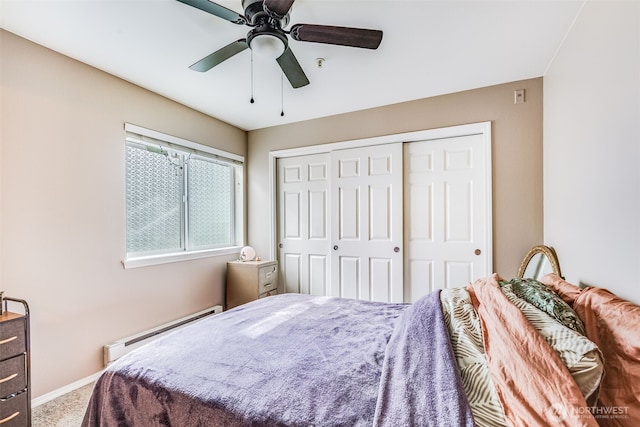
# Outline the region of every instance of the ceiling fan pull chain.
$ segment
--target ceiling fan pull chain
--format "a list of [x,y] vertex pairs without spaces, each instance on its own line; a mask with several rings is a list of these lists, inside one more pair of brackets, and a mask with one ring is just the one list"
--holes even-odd
[[281,114],[279,115],[284,116],[284,99],[283,101],[284,96],[284,92],[283,88],[284,86],[283,82],[284,78],[284,72],[281,72]]
[[251,64],[251,74],[250,72],[251,78],[251,96],[250,103],[254,104],[254,72],[253,55],[253,51],[250,52]]

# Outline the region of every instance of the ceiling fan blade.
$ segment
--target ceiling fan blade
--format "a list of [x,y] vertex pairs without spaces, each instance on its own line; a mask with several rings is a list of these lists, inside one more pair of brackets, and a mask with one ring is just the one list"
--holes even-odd
[[245,39],[241,39],[227,45],[190,66],[189,68],[195,71],[203,72],[207,71],[226,60],[248,48],[248,45]]
[[304,24],[296,24],[290,29],[290,34],[293,39],[299,41],[322,43],[372,49],[377,49],[382,40],[383,32],[379,30],[363,29],[357,28]]
[[264,0],[263,7],[266,12],[270,15],[274,15],[279,18],[283,17],[288,13],[292,6],[295,0]]
[[244,25],[248,22],[245,17],[232,10],[213,2],[206,0],[177,0],[183,3],[206,12],[236,24]]
[[284,53],[279,57],[276,60],[294,89],[308,85],[309,81],[296,58],[288,46]]

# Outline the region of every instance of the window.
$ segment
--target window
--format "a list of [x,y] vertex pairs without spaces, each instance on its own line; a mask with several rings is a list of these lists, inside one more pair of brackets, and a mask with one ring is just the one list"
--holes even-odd
[[242,230],[242,190],[243,158],[202,145],[128,124],[126,128],[126,254],[125,267],[138,266],[236,251],[243,241]]

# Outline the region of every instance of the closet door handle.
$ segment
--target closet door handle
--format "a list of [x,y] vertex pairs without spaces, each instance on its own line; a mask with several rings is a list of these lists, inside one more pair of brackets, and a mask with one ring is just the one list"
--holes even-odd
[[333,248],[334,251],[337,251],[339,249],[338,245],[334,245]]

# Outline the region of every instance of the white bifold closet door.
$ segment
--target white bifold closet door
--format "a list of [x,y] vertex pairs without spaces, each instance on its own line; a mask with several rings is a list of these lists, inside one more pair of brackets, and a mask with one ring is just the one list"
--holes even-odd
[[396,143],[335,151],[331,153],[331,242],[332,246],[330,294],[334,296],[388,302],[403,302],[402,203],[402,143]]
[[411,302],[436,289],[464,286],[476,279],[490,274],[490,216],[490,181],[485,137],[481,134],[414,142],[405,144],[404,156],[405,254],[405,300]]
[[329,196],[329,183],[330,157],[328,153],[277,159],[278,209],[278,256],[280,267],[280,276],[285,292],[292,292],[323,296],[329,294],[330,263]]
[[480,134],[335,150],[327,153],[278,158],[277,163],[278,255],[283,291],[391,302],[412,302],[435,289],[467,285],[471,280],[491,274],[491,219],[490,139]]
[[402,227],[402,143],[334,151],[330,153],[278,159],[278,246],[280,269],[284,291],[391,302],[403,302]]

